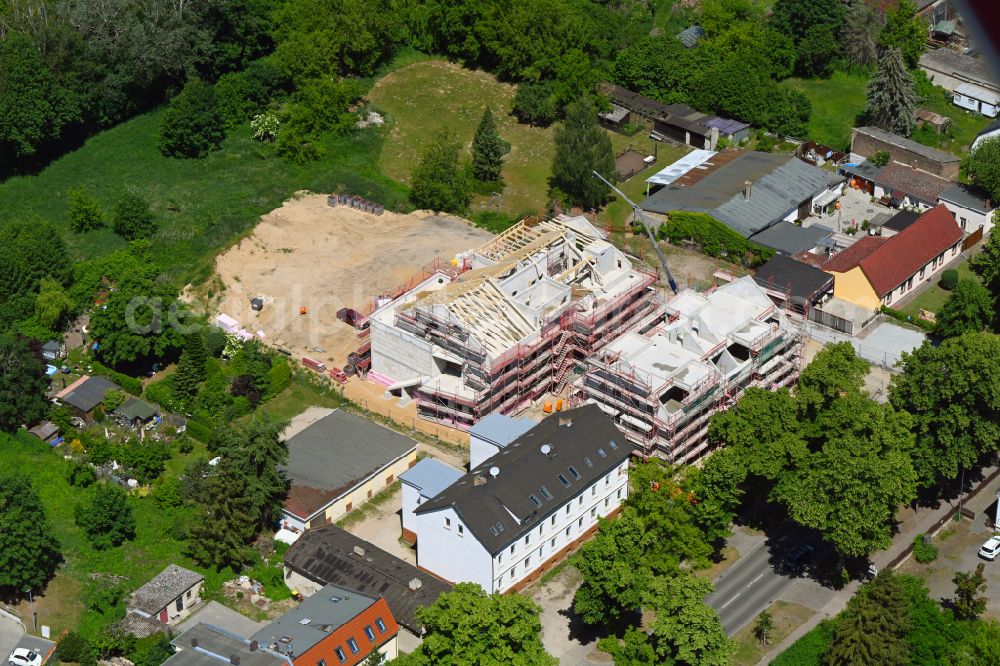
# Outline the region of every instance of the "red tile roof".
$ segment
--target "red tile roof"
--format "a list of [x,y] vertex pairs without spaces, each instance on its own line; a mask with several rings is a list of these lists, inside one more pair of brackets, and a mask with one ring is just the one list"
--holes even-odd
[[861,261],[867,257],[890,239],[879,236],[866,236],[832,257],[820,267],[827,272],[846,272],[859,265]]
[[875,183],[888,189],[893,196],[898,191],[917,198],[929,204],[936,203],[939,195],[951,186],[952,182],[925,171],[895,162],[891,162],[875,176]]
[[844,272],[859,265],[879,297],[886,295],[915,274],[924,266],[963,238],[963,234],[950,211],[942,204],[922,214],[919,219],[900,233],[889,238],[868,237],[837,255],[822,267],[826,271]]

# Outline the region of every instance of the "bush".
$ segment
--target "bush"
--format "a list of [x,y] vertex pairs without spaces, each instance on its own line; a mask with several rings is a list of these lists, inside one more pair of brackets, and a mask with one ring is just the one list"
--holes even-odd
[[164,156],[182,158],[199,158],[218,148],[225,137],[225,123],[215,90],[211,85],[199,80],[194,80],[187,83],[181,92],[172,99],[162,117],[160,131],[160,151]]
[[152,494],[152,498],[159,508],[164,509],[169,509],[178,507],[183,504],[183,499],[181,484],[179,480],[174,477],[169,479],[161,480],[156,486]]
[[940,287],[948,291],[952,291],[957,287],[959,279],[958,272],[956,269],[947,269],[942,274],[940,282]]
[[97,583],[88,589],[85,595],[85,604],[88,609],[104,614],[113,609],[119,604],[124,596],[125,592],[124,586],[112,584]]
[[58,662],[68,662],[80,664],[80,666],[95,666],[96,662],[96,651],[92,643],[85,637],[75,632],[69,632],[58,644],[55,656]]
[[68,191],[70,210],[70,224],[73,231],[80,233],[104,227],[105,222],[98,199],[84,187],[72,189]]
[[155,234],[158,228],[158,224],[151,210],[149,202],[133,189],[129,189],[122,195],[117,204],[113,224],[113,228],[116,234],[127,240],[132,240],[151,237]]
[[263,584],[265,596],[272,601],[279,601],[291,598],[291,592],[285,583],[283,575],[283,567],[269,564],[265,562],[259,562],[246,574],[251,578]]
[[72,487],[85,488],[93,484],[96,480],[96,476],[93,469],[90,465],[76,462],[72,462],[67,468],[66,473],[66,479]]
[[153,382],[146,386],[145,395],[146,399],[157,404],[166,410],[175,412],[180,410],[180,403],[174,395],[169,377],[158,381]]
[[695,213],[680,211],[669,212],[668,221],[660,225],[658,232],[659,238],[665,238],[675,245],[679,245],[684,241],[692,241],[701,248],[702,252],[712,257],[725,257],[734,262],[750,267],[756,267],[770,259],[774,254],[773,250],[756,245],[705,213]]
[[513,226],[521,219],[529,215],[524,215],[523,217],[511,216],[497,210],[479,210],[472,213],[469,219],[477,226],[487,230],[495,234],[498,234]]
[[835,620],[825,620],[803,636],[771,662],[776,666],[820,666],[823,662],[823,656],[829,651],[837,624]]
[[937,559],[938,553],[938,549],[931,541],[930,537],[925,534],[920,534],[915,537],[913,541],[913,554],[917,562],[924,564],[930,563]]
[[874,152],[871,158],[871,162],[878,167],[883,167],[887,165],[890,160],[891,156],[889,152],[883,150],[879,150]]
[[538,83],[523,83],[519,85],[513,101],[512,113],[521,122],[543,127],[550,125],[557,119],[557,110],[554,86],[551,82],[542,82]]
[[120,386],[128,393],[135,396],[141,395],[143,390],[142,380],[129,376],[105,366],[94,359],[92,362],[92,374],[101,375],[112,381]]
[[282,70],[265,59],[253,63],[244,71],[225,74],[219,78],[215,86],[219,109],[227,128],[231,129],[250,120],[254,114],[268,107],[272,100],[285,95],[290,83]]
[[936,324],[919,318],[914,318],[900,311],[884,305],[880,309],[881,312],[897,320],[913,324],[929,332],[935,330]]
[[286,388],[290,382],[291,376],[291,368],[287,360],[283,357],[278,357],[273,361],[272,365],[267,374],[268,378],[268,387],[264,397],[265,401],[273,398]]
[[227,342],[227,334],[220,329],[214,326],[206,326],[202,331],[203,342],[207,355],[211,358],[219,358],[222,354]]
[[191,437],[206,444],[210,442],[212,438],[214,428],[210,425],[192,418],[189,418],[187,422],[186,433]]

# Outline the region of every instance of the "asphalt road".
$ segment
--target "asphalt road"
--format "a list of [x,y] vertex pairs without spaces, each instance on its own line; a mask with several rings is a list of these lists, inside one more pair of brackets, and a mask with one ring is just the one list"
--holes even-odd
[[762,545],[737,562],[715,582],[715,590],[705,601],[718,612],[724,630],[731,636],[742,628],[774,600],[795,580],[792,576],[780,574],[772,567],[770,548]]
[[5,661],[10,653],[16,648],[24,633],[22,625],[0,613],[0,660]]

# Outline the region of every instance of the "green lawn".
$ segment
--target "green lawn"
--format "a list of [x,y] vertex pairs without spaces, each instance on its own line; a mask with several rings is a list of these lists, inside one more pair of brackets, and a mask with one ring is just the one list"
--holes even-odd
[[[498,121],[500,133],[511,145],[503,173],[507,185],[502,209],[510,213],[542,209],[546,205],[547,181],[554,152],[553,128],[538,128],[518,123],[510,113],[516,87],[499,82],[487,72],[469,70],[440,59],[431,59],[413,63],[390,73],[375,83],[367,98],[395,122],[378,162],[383,174],[407,184],[423,150],[440,129],[448,128],[468,147],[487,104],[491,105]],[[478,196],[473,203],[473,209],[485,208],[490,197]]]
[[947,131],[939,135],[928,128],[915,131],[910,138],[925,144],[959,155],[968,152],[977,134],[993,120],[963,109],[953,104],[953,97],[942,88],[934,87],[934,94],[929,94],[920,102],[919,106],[950,118],[952,123]]
[[780,84],[800,91],[805,94],[812,104],[812,112],[808,126],[809,138],[837,149],[847,149],[850,144],[851,128],[856,124],[856,119],[864,110],[866,103],[865,87],[868,79],[866,75],[835,71],[829,79],[811,79],[791,78]]
[[115,202],[126,187],[134,187],[149,198],[162,227],[153,242],[156,255],[170,280],[179,285],[206,280],[212,272],[215,254],[253,227],[259,216],[275,208],[297,190],[331,191],[348,190],[396,208],[407,207],[405,188],[379,174],[377,164],[385,131],[372,130],[341,138],[332,137],[325,142],[326,156],[317,161],[299,166],[265,154],[250,137],[248,125],[231,132],[220,150],[201,160],[163,158],[156,147],[161,112],[156,111],[140,116],[92,137],[83,147],[59,159],[37,175],[18,177],[0,183],[0,223],[37,214],[64,228],[73,254],[80,259],[98,257],[126,244],[109,229],[76,235],[69,232],[67,190],[84,184],[100,198],[109,217]]
[[[646,184],[645,179],[672,163],[688,152],[691,148],[662,143],[657,143],[655,150],[658,159],[653,166],[633,176],[628,180],[618,184],[619,188],[638,205],[646,198]],[[632,208],[625,202],[616,196],[599,214],[598,221],[612,226],[614,230],[619,230],[632,219]],[[612,141],[613,152],[617,155],[630,146],[647,154],[654,154],[653,142],[646,133],[641,132],[633,136],[627,136],[609,131]]]
[[[950,292],[943,289],[938,281],[930,285],[915,298],[899,310],[903,313],[917,318],[922,309],[937,313],[950,296]],[[961,262],[952,267],[958,271],[959,280],[971,279],[979,281],[978,277],[970,269],[968,260],[964,259]]]

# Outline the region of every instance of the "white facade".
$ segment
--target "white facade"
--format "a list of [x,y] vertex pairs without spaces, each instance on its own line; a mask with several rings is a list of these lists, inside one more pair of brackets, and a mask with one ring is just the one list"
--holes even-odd
[[628,461],[627,459],[568,500],[558,505],[538,521],[529,532],[508,543],[494,556],[478,541],[458,514],[451,507],[416,515],[417,561],[419,566],[450,582],[475,582],[491,593],[507,591],[539,570],[544,564],[596,526],[599,517],[605,517],[618,510],[628,494]]
[[925,265],[907,280],[882,297],[882,304],[891,306],[904,296],[911,293],[913,289],[917,288],[923,283],[935,281],[937,275],[943,271],[946,266],[958,257],[961,241],[941,253]]
[[994,226],[994,214],[997,208],[985,209],[971,209],[942,199],[941,201],[955,217],[956,221],[962,230],[967,234],[973,233],[982,227],[984,237],[988,237],[991,233]]
[[996,117],[1000,111],[1000,96],[994,91],[969,83],[963,83],[956,88],[953,93],[953,104],[991,118]]

